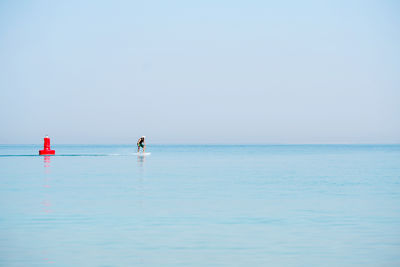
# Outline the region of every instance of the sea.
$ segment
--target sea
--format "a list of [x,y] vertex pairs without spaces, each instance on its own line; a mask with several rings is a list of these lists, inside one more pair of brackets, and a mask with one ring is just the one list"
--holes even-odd
[[148,145],[146,151],[150,155],[137,155],[135,145],[54,145],[56,156],[37,156],[40,145],[0,145],[0,266],[151,266],[220,267],[297,266],[400,266],[400,145]]

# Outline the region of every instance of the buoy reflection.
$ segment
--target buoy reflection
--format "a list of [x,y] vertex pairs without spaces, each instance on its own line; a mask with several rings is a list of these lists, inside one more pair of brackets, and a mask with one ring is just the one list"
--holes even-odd
[[[48,218],[50,218],[46,216],[49,216],[53,211],[52,207],[52,203],[50,200],[49,195],[51,188],[51,156],[45,156],[43,157],[44,175],[44,179],[43,183],[44,193],[43,200],[40,202],[42,214]],[[42,252],[42,259],[44,262],[44,264],[53,264],[56,262],[51,259],[51,258],[49,254],[49,251],[45,250],[43,251]]]

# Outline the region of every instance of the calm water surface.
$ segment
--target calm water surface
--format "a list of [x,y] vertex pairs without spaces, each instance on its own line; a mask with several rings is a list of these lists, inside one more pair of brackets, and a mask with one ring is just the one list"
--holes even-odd
[[289,145],[257,146],[148,146],[149,156],[143,157],[132,154],[136,148],[129,146],[53,146],[58,156],[35,156],[40,146],[4,146],[0,147],[0,266],[238,266],[400,266],[400,145]]

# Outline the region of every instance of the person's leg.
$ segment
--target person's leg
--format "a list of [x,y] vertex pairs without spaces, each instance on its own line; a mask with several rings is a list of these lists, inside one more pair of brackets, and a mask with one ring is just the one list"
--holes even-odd
[[143,153],[145,153],[145,149],[146,145],[144,145],[143,148]]
[[136,146],[138,147],[137,152],[138,154],[140,150],[140,145]]

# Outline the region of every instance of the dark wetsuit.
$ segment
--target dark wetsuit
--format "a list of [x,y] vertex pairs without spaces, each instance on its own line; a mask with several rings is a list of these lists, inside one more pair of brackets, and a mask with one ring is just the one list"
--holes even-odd
[[138,148],[141,147],[143,148],[144,146],[144,138],[140,138],[137,143]]

